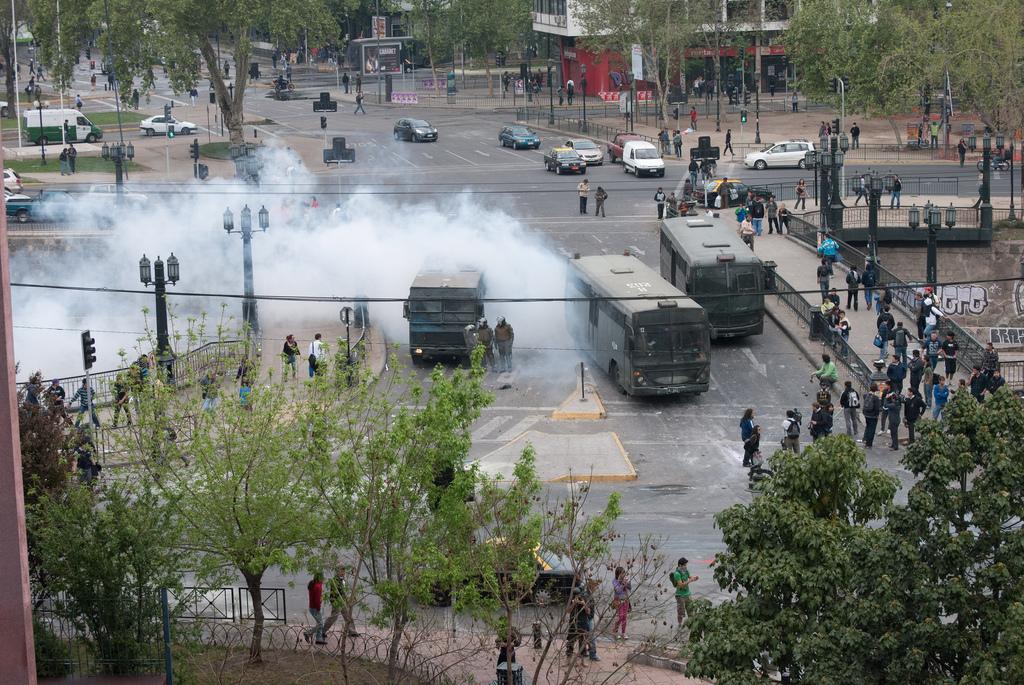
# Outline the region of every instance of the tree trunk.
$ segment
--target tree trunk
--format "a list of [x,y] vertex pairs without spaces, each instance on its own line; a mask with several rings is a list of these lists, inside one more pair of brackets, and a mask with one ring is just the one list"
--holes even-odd
[[218,61],[216,52],[208,37],[204,36],[200,42],[200,52],[207,66],[222,118],[229,133],[229,139],[232,144],[241,144],[244,140],[244,133],[243,129],[244,115],[243,105],[245,92],[248,81],[248,72],[251,55],[251,47],[247,38],[239,37],[234,50],[236,78],[233,83],[233,92],[228,87],[229,80],[224,79],[222,64]]
[[15,89],[14,71],[15,67],[14,50],[15,46],[11,36],[11,32],[9,26],[5,24],[0,24],[0,31],[4,32],[0,39],[0,51],[3,55],[5,63],[7,67],[5,70],[5,85],[6,99],[8,103],[8,117],[12,118],[16,117],[17,106],[16,106],[18,94]]
[[404,634],[404,628],[407,623],[405,612],[400,612],[393,620],[392,629],[392,634],[388,650],[388,683],[395,683],[399,672],[400,643]]
[[264,627],[264,615],[262,601],[262,573],[250,573],[242,571],[251,598],[253,611],[253,629],[249,652],[249,663],[258,663],[262,661],[261,655],[262,649],[262,635]]

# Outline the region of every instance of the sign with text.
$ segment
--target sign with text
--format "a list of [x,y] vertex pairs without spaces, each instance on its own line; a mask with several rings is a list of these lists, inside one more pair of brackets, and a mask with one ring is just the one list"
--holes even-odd
[[391,102],[395,104],[418,104],[418,94],[414,92],[401,92],[393,91],[391,95]]
[[390,74],[398,74],[402,73],[400,58],[401,45],[397,42],[381,42],[379,46],[375,44],[362,44],[362,75]]

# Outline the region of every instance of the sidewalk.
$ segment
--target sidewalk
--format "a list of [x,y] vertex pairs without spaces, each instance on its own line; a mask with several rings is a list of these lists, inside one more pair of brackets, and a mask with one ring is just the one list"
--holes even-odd
[[[810,247],[789,236],[769,235],[765,232],[761,237],[755,239],[754,252],[763,260],[774,260],[777,265],[777,272],[795,289],[803,292],[803,297],[813,308],[821,303],[815,270],[821,261]],[[847,297],[845,278],[848,270],[844,264],[836,263],[830,287],[835,288],[841,299],[840,308],[844,310],[851,325],[849,344],[852,350],[858,354],[870,369],[871,362],[879,358],[879,350],[872,344],[877,331],[875,310],[865,305],[863,287],[858,294],[857,310],[846,307]],[[912,335],[916,335],[916,324],[895,308],[892,312],[897,322],[902,320],[905,327]],[[806,336],[807,332],[801,331],[799,335]]]

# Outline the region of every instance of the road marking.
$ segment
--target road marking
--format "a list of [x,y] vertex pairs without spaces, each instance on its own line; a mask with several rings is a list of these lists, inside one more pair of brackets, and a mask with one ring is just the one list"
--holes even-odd
[[543,415],[529,415],[518,422],[509,429],[496,438],[499,441],[507,441],[512,440],[526,431],[543,418]]
[[742,347],[741,351],[750,361],[753,367],[763,376],[767,377],[767,371],[766,364],[759,362],[753,352],[747,347]]
[[490,157],[490,154],[488,153],[483,152],[479,150],[474,150],[476,153],[485,157]]
[[474,166],[479,166],[478,164],[449,150],[445,150],[445,152],[457,158]]
[[433,156],[428,153],[424,152],[423,151],[422,155],[428,159],[433,159]]
[[487,435],[501,427],[510,417],[506,415],[500,415],[492,418],[476,429],[472,433],[471,438],[473,442],[478,442],[484,439]]
[[506,148],[502,147],[501,148],[505,153],[515,155],[515,156],[530,162],[534,161],[528,157],[517,152],[510,150]]
[[410,160],[399,155],[391,150],[387,150],[387,152],[403,162],[405,162],[414,168],[420,168]]

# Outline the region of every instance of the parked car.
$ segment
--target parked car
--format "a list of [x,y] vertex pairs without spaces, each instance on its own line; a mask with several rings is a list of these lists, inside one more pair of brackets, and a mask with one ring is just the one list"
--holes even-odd
[[575,150],[586,163],[589,166],[603,165],[603,154],[598,145],[589,139],[572,139],[565,142],[566,146]]
[[735,208],[745,204],[750,197],[754,196],[767,197],[772,194],[768,188],[757,186],[749,186],[738,179],[732,178],[711,179],[704,185],[699,184],[693,189],[692,200],[699,205],[705,205],[707,200],[707,206],[715,207],[720,188],[723,183],[728,185],[730,207]]
[[526,126],[516,125],[505,125],[499,134],[498,141],[502,147],[510,147],[514,149],[525,148],[539,149],[541,142],[540,136],[534,131]]
[[815,149],[814,144],[807,140],[801,139],[784,141],[770,145],[760,151],[747,154],[744,160],[744,165],[748,168],[763,170],[769,167],[792,167],[805,168],[805,153]]
[[188,135],[192,133],[198,129],[197,125],[188,121],[177,120],[173,117],[166,117],[159,115],[142,120],[139,125],[141,131],[147,136],[160,135],[166,135],[170,128],[175,134]]
[[0,117],[7,118],[9,110],[7,101],[0,101]]
[[649,142],[641,140],[632,140],[626,142],[623,149],[623,172],[632,173],[637,177],[645,175],[663,177],[665,173],[665,164],[656,146]]
[[19,174],[13,168],[4,168],[3,172],[4,182],[4,189],[19,192],[23,191],[23,183]]
[[[531,586],[520,599],[524,603],[531,603],[541,605],[548,604],[555,600],[563,600],[569,598],[574,582],[574,574],[571,560],[538,546],[532,550],[532,560],[536,570],[536,576]],[[437,585],[433,590],[433,603],[439,606],[448,606],[451,602],[451,590]],[[499,585],[504,584],[508,566],[494,569]],[[501,538],[487,539],[484,544],[500,544]],[[478,587],[484,583],[478,577],[475,581]]]
[[438,139],[438,130],[428,122],[423,120],[403,118],[397,121],[394,125],[394,136],[395,140],[405,140],[415,142],[432,141],[436,142]]
[[568,147],[554,147],[544,155],[544,163],[547,171],[553,171],[557,174],[568,172],[586,174],[587,165],[576,151]]
[[644,139],[640,135],[627,133],[619,133],[614,136],[612,141],[607,145],[609,159],[613,164],[617,159],[621,161],[623,154],[623,148],[626,142],[633,140],[640,140]]

